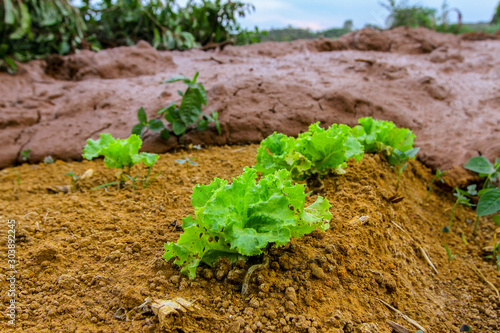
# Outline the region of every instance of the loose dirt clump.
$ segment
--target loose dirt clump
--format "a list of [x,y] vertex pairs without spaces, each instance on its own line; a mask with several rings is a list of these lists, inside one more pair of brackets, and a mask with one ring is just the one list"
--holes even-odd
[[[451,234],[441,233],[441,227],[447,224],[454,199],[448,189],[436,187],[425,205],[424,201],[432,173],[418,161],[412,161],[403,174],[399,193],[394,193],[397,175],[380,155],[366,155],[360,163],[350,162],[346,174],[325,176],[322,189],[316,189],[310,198],[311,203],[319,195],[326,197],[332,204],[331,228],[325,232],[316,231],[279,248],[268,248],[265,255],[233,264],[221,258],[214,267],[200,266],[194,281],[180,274],[178,267],[161,259],[164,242],[176,241],[182,232],[182,218],[194,213],[190,201],[193,185],[207,184],[215,177],[229,179],[241,173],[243,166],[254,164],[257,145],[190,150],[162,155],[152,172],[162,172],[147,189],[138,188],[134,194],[130,187],[89,190],[94,186],[113,181],[113,171],[106,169],[101,160],[92,161],[31,165],[26,164],[0,171],[1,220],[17,220],[16,234],[24,237],[16,243],[18,308],[16,332],[55,331],[60,332],[393,332],[389,322],[395,322],[413,332],[421,326],[428,332],[457,332],[461,324],[469,324],[476,332],[499,332],[500,301],[495,292],[477,273],[481,274],[497,288],[500,275],[492,262],[484,259],[482,249],[492,242],[494,223],[483,218],[477,236],[472,236],[475,214],[467,208],[458,212]],[[152,300],[185,300],[193,302],[192,310],[176,312],[165,319],[163,328],[146,301],[148,297]],[[93,176],[80,182],[76,191],[67,193],[47,191],[55,185],[70,185],[70,178],[63,175],[71,170],[80,175],[93,168]],[[240,293],[249,267],[265,261],[266,265],[251,274],[245,298]],[[174,162],[183,155],[195,159],[199,166],[181,165]],[[442,243],[446,244],[457,257],[450,263]],[[144,175],[146,170],[137,166],[131,171]],[[1,321],[0,330],[7,331],[7,321]],[[6,281],[3,275],[1,289],[6,290]],[[3,293],[2,301],[5,305],[9,298]]]

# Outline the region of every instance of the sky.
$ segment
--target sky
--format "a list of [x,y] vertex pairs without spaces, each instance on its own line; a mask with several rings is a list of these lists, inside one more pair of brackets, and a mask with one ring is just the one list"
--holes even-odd
[[[244,18],[239,19],[240,24],[245,28],[252,29],[257,25],[260,29],[281,28],[291,25],[295,27],[306,28],[317,31],[333,27],[341,27],[347,19],[353,19],[354,28],[363,28],[367,23],[385,27],[385,19],[388,15],[388,11],[381,6],[379,0],[287,0],[239,0],[248,3],[252,3],[255,7],[255,11]],[[490,22],[499,0],[448,0],[448,8],[457,8],[462,12],[463,23]],[[440,15],[442,0],[408,0],[409,5],[419,5],[437,9]],[[449,16],[451,20],[456,22],[456,14],[451,12]],[[395,1],[399,4],[401,0]],[[382,1],[387,4],[387,0]]]

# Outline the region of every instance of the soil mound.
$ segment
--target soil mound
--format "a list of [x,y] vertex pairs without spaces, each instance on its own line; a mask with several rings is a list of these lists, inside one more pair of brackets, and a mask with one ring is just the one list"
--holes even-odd
[[60,80],[75,80],[77,81],[89,79],[111,79],[133,77],[148,75],[152,75],[160,71],[164,71],[168,69],[175,68],[172,57],[168,54],[158,52],[150,45],[144,41],[140,41],[137,45],[130,47],[119,47],[105,50],[96,53],[88,50],[84,50],[76,54],[64,57],[57,55],[49,56],[46,60],[47,65],[45,69],[46,74]]
[[[441,226],[447,225],[454,200],[449,190],[436,187],[425,204],[427,186],[432,176],[429,169],[413,160],[403,174],[399,193],[394,193],[397,175],[379,155],[366,155],[360,163],[350,162],[345,175],[331,175],[326,177],[322,188],[312,195],[311,202],[320,194],[332,203],[331,228],[324,233],[316,232],[280,248],[267,250],[268,266],[252,273],[246,297],[241,296],[243,278],[250,267],[263,261],[265,256],[234,264],[221,260],[212,268],[201,265],[194,280],[181,275],[177,266],[162,259],[164,242],[177,240],[182,230],[180,220],[193,212],[189,198],[196,183],[207,184],[215,177],[229,179],[240,174],[244,165],[254,164],[257,146],[240,147],[218,147],[162,155],[152,172],[162,172],[148,188],[126,186],[120,190],[113,187],[92,191],[91,187],[113,181],[113,171],[106,169],[102,160],[20,166],[0,171],[0,202],[4,218],[16,221],[17,291],[17,331],[160,332],[159,320],[145,307],[137,309],[147,299],[182,299],[194,302],[194,310],[166,316],[166,332],[391,332],[394,322],[412,332],[421,329],[431,332],[457,332],[461,324],[468,324],[477,332],[499,333],[500,302],[495,292],[479,274],[498,287],[500,275],[492,261],[484,259],[482,248],[491,245],[494,223],[483,218],[476,238],[472,236],[474,213],[467,208],[457,212],[451,233],[441,233]],[[81,180],[77,191],[64,193],[55,185],[70,185],[70,179],[63,174],[72,171],[81,176],[87,169],[94,169],[93,176]],[[196,160],[199,166],[181,165],[174,161],[184,155]],[[442,243],[447,245],[456,256],[450,263]],[[145,168],[134,167],[131,173],[145,175]],[[0,330],[7,331],[7,320],[0,321]],[[1,287],[7,290],[6,276],[2,275]],[[9,298],[5,293],[2,298],[5,305]],[[6,249],[6,236],[0,243]]]
[[[203,132],[191,131],[186,138],[187,143],[214,145],[258,142],[276,130],[293,136],[306,130],[309,124],[320,121],[325,127],[335,122],[354,125],[359,117],[367,116],[394,121],[398,126],[411,128],[417,136],[416,144],[422,148],[418,158],[432,168],[448,169],[455,165],[462,165],[471,157],[480,154],[492,159],[500,156],[500,94],[497,83],[500,76],[500,42],[496,40],[468,41],[450,34],[441,34],[424,29],[400,28],[382,32],[366,29],[347,35],[336,41],[298,41],[287,43],[265,43],[239,47],[226,45],[225,50],[173,52],[159,52],[142,42],[134,47],[123,47],[95,53],[86,52],[66,57],[54,57],[46,62],[36,61],[20,66],[22,72],[15,76],[0,73],[0,139],[4,146],[0,153],[0,168],[21,162],[21,152],[30,149],[29,162],[38,162],[48,155],[64,160],[81,159],[81,151],[87,139],[97,137],[101,131],[121,138],[129,136],[133,125],[137,123],[137,110],[143,105],[150,119],[159,117],[155,112],[179,97],[175,91],[186,88],[180,83],[159,85],[161,81],[180,73],[191,77],[198,71],[200,75],[198,81],[203,83],[208,92],[207,112],[219,111],[223,133],[219,136],[213,126]],[[180,145],[176,137],[164,142],[157,134],[145,133],[143,149],[163,153]],[[331,42],[344,46],[335,48],[330,47]]]

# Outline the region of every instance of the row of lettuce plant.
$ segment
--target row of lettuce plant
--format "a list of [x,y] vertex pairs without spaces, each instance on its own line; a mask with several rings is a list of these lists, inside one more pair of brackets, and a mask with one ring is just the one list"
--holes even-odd
[[[188,216],[182,220],[184,232],[176,243],[170,242],[166,243],[163,258],[168,261],[175,258],[174,263],[181,267],[181,272],[192,278],[196,278],[196,270],[201,262],[212,266],[219,257],[224,256],[233,262],[263,253],[264,250],[270,243],[277,247],[289,242],[292,237],[299,238],[317,229],[324,231],[329,228],[329,222],[332,216],[329,210],[331,206],[327,199],[319,196],[313,204],[305,207],[305,185],[293,182],[313,177],[321,177],[331,172],[343,173],[349,159],[361,160],[365,151],[384,153],[390,163],[397,165],[402,160],[392,158],[396,153],[411,150],[415,136],[410,130],[398,128],[392,122],[375,120],[369,117],[359,119],[360,125],[352,128],[346,125],[334,124],[326,129],[320,127],[318,123],[311,125],[308,131],[295,138],[278,133],[274,133],[262,141],[257,153],[257,162],[254,168],[245,168],[244,173],[233,179],[232,184],[217,178],[208,185],[196,185],[191,199],[195,214],[195,218]],[[257,183],[257,173],[261,173],[262,177]]]

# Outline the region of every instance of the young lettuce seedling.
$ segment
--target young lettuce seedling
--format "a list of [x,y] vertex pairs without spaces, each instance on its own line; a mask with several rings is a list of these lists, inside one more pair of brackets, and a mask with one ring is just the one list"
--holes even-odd
[[334,124],[326,129],[320,127],[318,122],[309,126],[309,131],[301,134],[295,139],[280,133],[274,133],[262,141],[257,153],[257,161],[255,168],[263,175],[273,174],[276,170],[285,169],[290,171],[291,175],[294,180],[303,180],[314,177],[320,178],[332,171],[334,171],[339,174],[345,173],[344,169],[349,159],[353,158],[357,161],[361,160],[364,154],[362,145],[352,136],[350,126]]
[[388,156],[389,162],[390,164],[395,166],[398,174],[398,177],[396,187],[396,192],[398,191],[400,182],[401,176],[403,172],[406,168],[409,160],[415,157],[418,152],[419,152],[420,148],[416,147],[418,148],[413,148],[403,152],[398,149],[394,149],[391,155]]
[[476,189],[476,185],[475,184],[467,187],[467,191],[462,190],[455,187],[455,191],[454,196],[458,197],[452,208],[449,225],[442,228],[442,232],[443,232],[447,233],[451,231],[455,210],[458,204],[461,204],[470,207],[476,206],[474,204],[470,203],[470,197],[476,195],[477,193]]
[[[137,135],[133,134],[128,138],[122,140],[113,138],[110,133],[102,133],[98,140],[89,139],[83,151],[83,157],[89,160],[99,156],[104,156],[104,162],[107,167],[121,169],[116,175],[119,181],[98,186],[97,188],[104,187],[110,185],[116,185],[120,188],[121,183],[127,180],[131,167],[142,162],[149,167],[148,172],[148,176],[153,166],[156,162],[158,158],[158,154],[143,153],[138,153],[143,141]],[[147,185],[147,177],[144,184]]]
[[437,180],[440,180],[443,184],[444,182],[442,176],[446,174],[449,171],[445,171],[441,172],[438,168],[435,175],[432,179],[428,190],[427,195],[424,202],[425,203],[427,202],[432,190],[433,183]]
[[191,199],[195,214],[194,218],[190,215],[183,219],[183,232],[176,243],[170,242],[166,243],[163,258],[167,261],[175,257],[174,264],[181,266],[181,272],[193,279],[196,275],[196,268],[202,262],[212,267],[219,257],[226,257],[232,262],[261,254],[270,243],[276,247],[289,243],[292,237],[299,238],[317,229],[324,231],[329,228],[329,222],[332,216],[329,210],[331,206],[327,200],[320,197],[309,206],[305,206],[306,195],[304,192],[305,184],[293,184],[289,171],[282,169],[263,177],[257,183],[257,170],[247,167],[241,175],[234,179],[231,185],[227,180],[216,178],[208,185],[195,185]]

